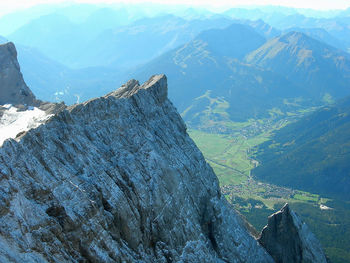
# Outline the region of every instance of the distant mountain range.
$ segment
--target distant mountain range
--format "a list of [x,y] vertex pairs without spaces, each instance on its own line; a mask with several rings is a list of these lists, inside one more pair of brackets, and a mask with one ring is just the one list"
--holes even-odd
[[305,103],[321,103],[325,97],[340,97],[350,94],[350,56],[345,52],[337,49],[299,32],[289,32],[277,37],[267,40],[248,25],[234,24],[224,29],[218,30],[214,29],[201,33],[194,39],[181,47],[167,53],[131,72],[129,76],[145,79],[151,72],[163,72],[169,76],[169,81],[175,89],[169,91],[172,99],[182,113],[186,121],[193,124],[208,123],[208,120],[243,120],[253,117],[261,117],[268,114],[268,109],[279,107],[286,111],[291,109],[291,104],[287,105],[284,99],[303,98]]
[[344,51],[347,51],[348,47],[345,43],[332,35],[329,32],[322,28],[309,28],[295,27],[291,27],[286,30],[286,32],[292,32],[292,31],[296,32],[300,32],[305,34],[309,36],[310,37],[325,43],[331,46],[335,47]]
[[[298,100],[298,107],[308,105],[319,105],[325,97],[338,98],[349,94],[349,55],[339,48],[346,49],[346,45],[323,28],[290,28],[285,31],[278,30],[261,20],[238,20],[227,14],[217,15],[196,10],[187,10],[182,14],[186,19],[171,15],[147,17],[133,21],[138,16],[127,9],[114,9],[102,8],[90,10],[88,16],[82,19],[83,23],[71,22],[67,10],[49,14],[35,19],[21,27],[8,37],[17,43],[20,63],[27,83],[42,100],[63,100],[69,104],[101,95],[112,90],[130,78],[136,78],[144,80],[154,73],[166,73],[172,86],[177,88],[169,91],[170,96],[188,123],[198,126],[211,120],[221,125],[230,120],[242,120],[269,116],[269,110],[277,108],[285,112],[293,110],[292,101]],[[281,18],[300,14],[290,9],[284,9]],[[317,18],[321,23],[325,18]],[[325,43],[332,44],[338,48],[333,47]],[[265,10],[269,15],[271,10]]]
[[276,132],[271,140],[259,146],[257,150],[257,158],[260,164],[257,168],[253,170],[253,175],[262,180],[277,184],[319,193],[327,196],[341,198],[350,200],[350,102],[350,97],[330,106],[327,106],[304,118]]
[[304,96],[307,94],[314,97],[321,96],[327,93],[338,98],[350,94],[350,55],[343,51],[339,50],[324,43],[314,39],[300,32],[289,32],[279,37],[272,39],[256,50],[251,53],[246,57],[246,61],[255,65],[272,71],[287,77],[288,80],[303,87]]
[[[169,97],[186,121],[187,127],[207,131],[219,136],[225,136],[239,130],[242,140],[248,141],[258,133],[263,132],[271,123],[281,125],[306,113],[303,109],[313,106],[327,106],[300,120],[277,131],[269,141],[256,148],[256,157],[260,165],[253,171],[253,175],[263,181],[295,188],[326,196],[349,200],[350,143],[350,99],[338,100],[350,94],[350,30],[349,10],[322,12],[279,7],[268,7],[252,9],[237,8],[218,14],[202,9],[175,8],[164,14],[164,6],[144,4],[137,8],[128,5],[109,8],[86,5],[60,8],[54,12],[46,7],[0,18],[0,43],[6,43],[8,39],[15,42],[18,49],[18,58],[25,80],[39,99],[53,101],[63,100],[68,104],[78,103],[110,92],[131,78],[146,81],[151,75],[165,73],[169,83]],[[4,68],[2,77],[13,84],[15,74],[7,74],[8,69],[19,71],[19,65],[11,62],[13,67]],[[28,104],[35,99],[23,87],[15,95],[21,94],[32,99],[10,103]],[[133,79],[124,86],[124,91],[131,94],[139,84]],[[6,104],[14,93],[11,89],[6,86]],[[68,109],[81,109],[90,103],[73,106]],[[242,127],[247,123],[252,132],[244,132]],[[142,101],[145,110],[149,109],[146,99]],[[159,124],[158,115],[151,115],[154,120]],[[255,130],[256,122],[262,125]],[[105,103],[105,98],[96,99]]]
[[[234,210],[220,190],[218,178],[186,131],[186,126],[167,96],[167,79],[165,75],[153,76],[141,86],[137,80],[131,80],[117,90],[102,97],[69,107],[36,101],[34,96],[24,82],[16,57],[16,50],[13,43],[0,45],[0,146],[1,195],[0,224],[2,229],[0,235],[0,257],[2,262],[136,262],[141,260],[145,262],[254,262],[258,259],[266,263],[297,258],[297,262],[328,262],[322,246],[305,224],[287,205],[270,220],[259,240],[253,236],[253,230],[241,215]],[[286,229],[292,229],[286,236]]]
[[64,101],[68,104],[78,103],[96,96],[101,96],[105,93],[110,92],[121,85],[120,80],[121,71],[115,68],[99,67],[94,67],[78,69],[72,69],[45,56],[41,52],[34,48],[18,45],[18,58],[25,81],[33,91],[41,100],[57,102]]
[[281,97],[295,96],[298,88],[283,77],[272,72],[242,62],[243,57],[266,42],[265,38],[248,26],[240,24],[233,24],[225,29],[204,31],[193,40],[179,48],[165,54],[147,64],[143,65],[139,70],[133,71],[130,75],[134,75],[138,78],[143,79],[151,72],[163,72],[167,75],[172,86],[177,88],[169,90],[170,96],[183,115],[186,121],[198,123],[205,122],[209,119],[226,120],[232,119],[241,120],[262,113],[262,108],[266,109],[276,102],[276,98]]
[[[128,78],[135,77],[135,73],[125,77],[125,63],[130,66],[137,64],[141,61],[148,61],[152,58],[193,38],[204,29],[216,27],[217,28],[224,27],[230,24],[231,20],[225,18],[197,19],[189,21],[171,15],[159,17],[142,19],[128,26],[122,26],[115,30],[109,29],[103,32],[100,36],[88,43],[79,43],[91,37],[76,38],[72,35],[83,35],[85,31],[79,32],[82,27],[71,22],[67,17],[57,14],[51,14],[35,20],[18,30],[12,36],[27,45],[17,44],[19,61],[27,83],[42,100],[57,101],[63,100],[68,104],[102,95],[120,85]],[[217,44],[213,43],[209,46],[215,49],[214,51],[226,56],[233,52],[246,54],[238,49],[247,49],[244,45],[233,47],[229,45],[225,46],[225,32],[218,33],[214,30],[200,36],[206,41],[212,42],[217,37],[221,38],[220,50],[216,49]],[[278,32],[262,21],[240,21],[236,22],[251,24],[258,32],[267,37],[274,35]],[[104,9],[98,10],[88,17],[88,21],[94,20],[90,17],[112,12]],[[84,66],[83,68],[73,69],[66,64],[71,65],[71,62],[61,63],[57,61],[64,60],[67,56],[74,66]],[[254,31],[258,44],[262,44],[266,40]],[[76,39],[76,43],[71,43],[70,38]],[[88,65],[104,65],[92,67]],[[40,36],[33,39],[32,35]],[[56,24],[56,19],[62,22]],[[254,43],[254,39],[251,39],[250,43]],[[259,45],[255,44],[254,49]],[[234,36],[238,36],[238,31]]]
[[306,16],[298,13],[284,16],[276,17],[266,17],[265,22],[277,28],[282,30],[286,30],[297,27],[297,28],[312,29],[319,28],[326,30],[332,37],[337,39],[342,42],[345,47],[346,51],[348,51],[350,47],[350,19],[349,15],[344,12],[343,15],[335,16],[327,18],[321,18]]
[[107,9],[102,9],[93,13],[87,20],[82,23],[73,23],[70,19],[63,15],[57,14],[51,14],[35,19],[17,30],[8,36],[8,39],[18,44],[36,48],[48,57],[68,66],[76,68],[102,66],[125,67],[134,66],[147,61],[192,39],[199,33],[204,30],[212,28],[222,28],[227,26],[232,22],[228,19],[224,18],[197,20],[186,20],[172,15],[168,15],[151,18],[144,18],[136,21],[128,25],[124,25],[122,21],[128,21],[127,14],[124,10],[114,11]]

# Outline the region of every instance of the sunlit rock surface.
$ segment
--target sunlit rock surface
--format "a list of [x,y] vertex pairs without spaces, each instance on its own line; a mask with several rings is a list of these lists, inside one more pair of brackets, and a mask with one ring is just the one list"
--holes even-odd
[[136,80],[130,81],[120,89],[103,97],[70,107],[56,114],[39,127],[30,130],[17,141],[7,140],[0,149],[0,262],[273,262],[272,258],[247,231],[242,220],[230,207],[220,192],[216,176],[186,132],[185,124],[167,97],[167,83],[164,74],[152,78],[141,87]]

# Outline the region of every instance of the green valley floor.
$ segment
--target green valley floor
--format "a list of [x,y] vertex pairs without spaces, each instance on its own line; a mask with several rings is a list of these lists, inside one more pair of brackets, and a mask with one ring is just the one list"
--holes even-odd
[[350,202],[327,198],[316,193],[312,193],[261,182],[251,176],[251,170],[259,164],[254,158],[256,146],[268,140],[273,131],[286,125],[289,121],[282,118],[278,121],[250,120],[244,123],[231,123],[238,128],[227,134],[211,133],[193,129],[189,129],[189,134],[203,153],[207,161],[213,168],[219,179],[222,192],[230,203],[259,231],[266,225],[268,216],[282,207],[284,203],[288,202],[293,210],[297,212],[307,224],[321,242],[327,255],[333,263],[350,262]]

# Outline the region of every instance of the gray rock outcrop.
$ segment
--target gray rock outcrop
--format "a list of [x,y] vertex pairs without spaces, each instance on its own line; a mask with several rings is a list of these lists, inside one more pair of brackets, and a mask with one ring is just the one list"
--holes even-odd
[[17,52],[13,42],[9,42],[4,44],[0,44],[0,105],[6,104],[23,105],[32,105],[30,106],[38,105],[38,102],[33,94],[24,82],[23,77],[20,71],[20,67],[17,60]]
[[262,231],[259,240],[260,244],[267,250],[277,263],[326,263],[327,259],[319,242],[304,222],[303,223],[296,213],[290,209],[287,203],[281,210],[275,213],[268,218],[268,223]]
[[19,141],[7,140],[0,149],[0,262],[215,262],[274,262],[271,257],[247,231],[242,220],[230,206],[221,194],[216,176],[186,132],[186,126],[167,96],[167,82],[164,74],[153,77],[141,87],[134,79],[119,89],[103,97],[70,107],[57,113],[44,124],[25,133]]

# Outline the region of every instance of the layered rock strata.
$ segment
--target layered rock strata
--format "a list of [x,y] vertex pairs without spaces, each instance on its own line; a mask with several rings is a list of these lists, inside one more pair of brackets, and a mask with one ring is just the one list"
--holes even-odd
[[167,96],[167,82],[164,74],[153,77],[141,87],[137,81],[132,80],[118,90],[103,97],[70,107],[56,114],[40,126],[27,132],[17,141],[11,139],[6,141],[0,149],[0,262],[273,262],[272,258],[247,231],[242,220],[229,205],[221,194],[216,176],[186,132],[186,126]]

